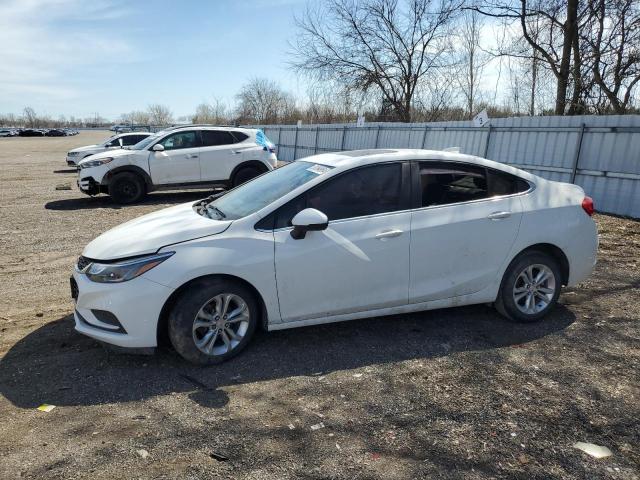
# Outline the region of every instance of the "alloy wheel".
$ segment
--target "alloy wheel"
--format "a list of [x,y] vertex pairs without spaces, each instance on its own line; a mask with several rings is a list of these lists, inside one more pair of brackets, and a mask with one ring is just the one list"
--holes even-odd
[[529,315],[538,314],[547,308],[553,300],[556,290],[556,279],[552,270],[544,264],[533,264],[528,266],[517,275],[513,290],[513,299],[516,306],[522,313]]
[[200,309],[193,321],[192,334],[195,345],[204,354],[214,356],[223,355],[231,351],[241,343],[249,327],[250,314],[247,304],[240,296],[229,293],[222,293],[207,301]]

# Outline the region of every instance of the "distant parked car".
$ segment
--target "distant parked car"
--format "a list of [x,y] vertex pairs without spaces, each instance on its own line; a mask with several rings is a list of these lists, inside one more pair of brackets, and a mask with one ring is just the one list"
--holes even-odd
[[22,129],[24,130],[20,131],[19,135],[23,137],[28,137],[43,136],[45,135],[45,131],[40,129]]
[[66,132],[64,130],[60,129],[51,129],[47,131],[45,135],[51,137],[55,137],[66,136]]
[[81,191],[89,195],[108,193],[116,202],[126,204],[138,201],[151,190],[190,187],[210,187],[216,185],[236,186],[275,168],[277,160],[274,146],[261,130],[235,127],[226,127],[203,125],[191,125],[169,128],[149,137],[127,150],[100,153],[80,162],[78,185]]
[[9,137],[14,136],[13,130],[9,129],[0,129],[0,137]]
[[150,132],[136,132],[134,133],[127,133],[115,135],[109,138],[100,144],[84,146],[70,150],[67,154],[66,161],[68,166],[76,166],[83,159],[91,155],[111,150],[132,146],[152,135]]

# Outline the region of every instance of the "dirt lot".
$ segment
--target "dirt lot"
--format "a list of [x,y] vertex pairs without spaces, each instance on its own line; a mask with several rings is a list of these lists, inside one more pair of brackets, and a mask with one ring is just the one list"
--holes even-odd
[[[562,294],[561,304],[546,321],[535,325],[513,325],[502,320],[491,308],[480,306],[260,334],[243,354],[222,366],[198,369],[185,363],[169,349],[150,356],[116,355],[73,331],[68,279],[74,260],[88,241],[112,226],[150,211],[201,197],[203,192],[153,193],[143,205],[121,208],[102,198],[91,199],[73,190],[56,190],[57,185],[74,185],[75,173],[65,172],[64,153],[70,148],[104,139],[106,132],[85,132],[73,138],[0,138],[0,478],[425,478],[603,478],[640,479],[640,223],[598,214],[601,245],[598,270],[589,281]],[[597,460],[571,447],[578,440],[610,447],[613,456]],[[42,402],[57,406],[49,414],[35,410]]]

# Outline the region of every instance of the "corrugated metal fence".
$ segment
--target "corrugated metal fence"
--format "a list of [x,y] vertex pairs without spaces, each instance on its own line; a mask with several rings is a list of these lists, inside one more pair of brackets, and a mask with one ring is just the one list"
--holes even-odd
[[347,150],[378,148],[411,148],[440,149],[459,146],[461,153],[477,155],[521,168],[548,179],[575,183],[583,187],[587,194],[593,197],[599,211],[640,218],[640,115],[622,116],[530,117],[492,119],[489,127],[476,128],[470,122],[404,123],[369,123],[359,127],[353,124],[301,125],[261,125],[269,139],[277,144],[279,160],[289,161],[320,153]]

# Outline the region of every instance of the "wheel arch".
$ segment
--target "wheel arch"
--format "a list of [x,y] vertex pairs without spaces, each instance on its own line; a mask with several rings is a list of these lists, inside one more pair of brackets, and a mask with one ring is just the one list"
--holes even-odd
[[523,254],[533,251],[541,252],[550,256],[558,262],[562,277],[562,285],[567,285],[569,281],[570,269],[570,265],[567,257],[563,250],[554,244],[546,243],[536,243],[522,250],[516,255],[513,257],[512,261],[514,260]]
[[168,336],[168,323],[169,313],[182,293],[193,285],[208,279],[224,279],[238,283],[249,289],[254,295],[259,304],[260,312],[259,324],[266,330],[268,317],[267,314],[266,305],[262,296],[258,289],[249,282],[244,279],[234,275],[226,274],[209,274],[197,277],[186,282],[175,290],[168,298],[161,309],[157,324],[157,329],[156,334],[158,346],[170,344]]
[[153,183],[151,178],[149,174],[143,169],[138,166],[134,165],[125,165],[113,169],[108,171],[104,176],[101,182],[101,185],[107,187],[111,181],[117,174],[125,172],[132,173],[137,175],[143,178],[147,191],[153,190]]
[[233,184],[234,179],[237,172],[244,168],[255,168],[260,170],[261,174],[266,172],[270,169],[265,163],[259,160],[249,160],[243,162],[239,164],[233,169],[229,179],[232,184]]

